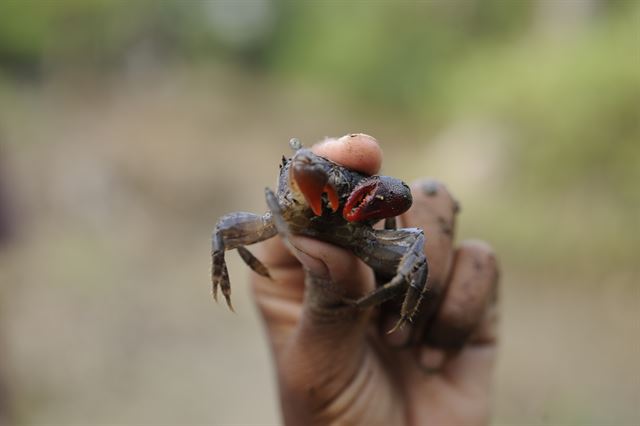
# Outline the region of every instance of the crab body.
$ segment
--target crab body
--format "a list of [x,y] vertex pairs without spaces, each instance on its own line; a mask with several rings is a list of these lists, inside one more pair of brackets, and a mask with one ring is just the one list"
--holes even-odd
[[[270,211],[263,215],[240,212],[223,216],[218,222],[212,236],[212,277],[214,298],[219,286],[230,306],[230,284],[224,256],[226,250],[237,249],[245,262],[257,273],[269,277],[268,269],[244,247],[280,234],[285,238],[290,234],[302,235],[318,239],[350,250],[374,270],[379,283],[377,289],[360,299],[344,302],[360,307],[373,306],[404,293],[399,325],[411,319],[417,311],[426,289],[428,270],[427,261],[423,251],[424,235],[422,230],[415,228],[395,229],[395,217],[409,209],[412,199],[409,187],[399,179],[386,176],[368,176],[341,166],[292,142],[295,153],[289,160],[283,157],[276,193],[266,189],[266,198]],[[375,229],[373,225],[385,219],[385,229]]]

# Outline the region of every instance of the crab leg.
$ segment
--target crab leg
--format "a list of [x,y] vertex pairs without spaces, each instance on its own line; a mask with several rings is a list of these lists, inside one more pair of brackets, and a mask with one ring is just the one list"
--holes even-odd
[[[405,297],[401,308],[400,319],[396,325],[390,332],[394,331],[404,323],[411,320],[418,310],[422,298],[427,291],[428,265],[423,251],[424,241],[424,234],[422,230],[416,229],[403,229],[407,234],[404,238],[408,244],[408,249],[401,259],[395,276],[388,282],[370,293],[355,301],[346,302],[362,308],[378,305],[402,293],[406,289]],[[383,246],[377,249],[382,252]]]
[[264,276],[268,276],[268,272],[265,266],[247,250],[242,246],[253,244],[267,239],[276,235],[276,230],[270,212],[262,216],[244,212],[240,212],[223,216],[218,222],[212,234],[212,266],[211,275],[213,296],[217,300],[218,286],[221,289],[229,308],[233,310],[230,300],[230,283],[224,255],[227,250],[238,249],[241,257],[249,267],[257,273]]
[[390,332],[392,332],[407,321],[411,321],[418,310],[423,297],[429,289],[427,285],[428,279],[428,265],[426,257],[424,253],[424,235],[422,231],[418,235],[408,254],[403,259],[399,268],[398,275],[405,275],[409,284],[401,309],[401,318]]
[[394,216],[392,217],[386,218],[384,224],[384,229],[389,230],[393,230],[397,229],[397,223],[396,216]]
[[265,265],[261,262],[247,249],[243,246],[238,246],[237,250],[242,260],[255,272],[260,275],[264,277],[271,278],[268,270]]

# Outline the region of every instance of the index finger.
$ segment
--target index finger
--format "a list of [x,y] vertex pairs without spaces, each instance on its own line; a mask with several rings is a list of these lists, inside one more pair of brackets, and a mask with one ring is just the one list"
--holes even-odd
[[379,171],[382,163],[382,151],[376,139],[369,135],[361,133],[353,133],[343,136],[337,139],[329,138],[313,146],[312,151],[317,155],[324,157],[345,167],[368,175],[373,175]]

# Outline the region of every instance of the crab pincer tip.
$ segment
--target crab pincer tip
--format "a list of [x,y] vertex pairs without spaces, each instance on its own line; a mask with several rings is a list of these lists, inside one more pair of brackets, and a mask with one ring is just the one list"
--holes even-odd
[[339,198],[335,188],[328,181],[328,176],[326,171],[313,154],[309,152],[302,152],[294,157],[292,166],[290,170],[292,182],[295,184],[304,197],[306,202],[317,217],[323,215],[323,194],[326,193],[333,211],[337,211],[339,202]]
[[340,201],[339,198],[338,194],[334,186],[330,184],[327,184],[323,189],[324,191],[327,195],[331,208],[334,213],[338,211]]

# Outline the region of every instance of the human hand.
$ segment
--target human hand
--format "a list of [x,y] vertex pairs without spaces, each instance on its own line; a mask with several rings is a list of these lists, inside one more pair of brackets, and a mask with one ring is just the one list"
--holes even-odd
[[[279,237],[260,243],[257,255],[270,271],[272,280],[254,274],[252,280],[255,299],[264,319],[276,366],[284,421],[290,425],[315,424],[417,425],[487,424],[490,407],[490,385],[496,352],[497,307],[496,302],[498,269],[492,249],[482,242],[464,242],[455,249],[453,243],[457,203],[442,184],[432,180],[422,180],[412,185],[413,207],[399,218],[399,227],[423,227],[426,238],[425,251],[429,264],[429,290],[414,321],[392,334],[387,333],[397,321],[399,309],[396,302],[388,302],[379,307],[362,310],[340,304],[344,294],[355,299],[375,289],[375,279],[372,270],[349,251],[323,242],[300,236],[290,236],[291,253]],[[373,174],[378,172],[383,156],[375,140],[365,135],[355,135],[313,146],[314,152],[354,169]],[[345,293],[327,297],[326,285],[341,287]],[[322,291],[323,297],[311,296]]]

